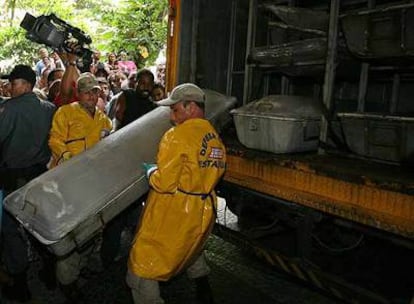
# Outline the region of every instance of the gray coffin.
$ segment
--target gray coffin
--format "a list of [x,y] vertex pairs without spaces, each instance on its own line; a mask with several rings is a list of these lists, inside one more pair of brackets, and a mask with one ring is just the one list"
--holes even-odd
[[[141,162],[154,162],[161,137],[171,126],[168,107],[159,107],[120,130],[107,137],[92,148],[38,177],[5,198],[4,205],[28,231],[55,254],[61,256],[84,244],[100,231],[105,224],[136,200],[148,191],[148,184],[141,166]],[[220,129],[231,118],[229,111],[236,103],[235,98],[225,96],[213,91],[206,90],[206,115],[216,128]]]
[[231,111],[233,115],[238,138],[243,145],[249,148],[266,151],[274,153],[285,153],[300,152],[316,150],[318,146],[320,123],[320,119],[322,115],[322,108],[320,102],[311,98],[303,96],[285,95],[269,95]]

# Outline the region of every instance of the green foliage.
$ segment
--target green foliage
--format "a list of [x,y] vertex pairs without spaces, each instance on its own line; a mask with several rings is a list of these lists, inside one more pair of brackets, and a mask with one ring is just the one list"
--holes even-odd
[[[28,40],[25,36],[25,31],[18,26],[26,11],[35,16],[53,13],[70,24],[81,29],[90,35],[93,41],[92,48],[105,52],[113,52],[118,53],[122,50],[127,51],[132,58],[141,66],[151,64],[157,57],[159,51],[165,44],[167,32],[167,24],[166,20],[168,0],[126,0],[122,1],[102,0],[6,0],[5,11],[8,13],[0,17],[0,57],[0,61],[12,58],[15,62],[31,64],[38,60],[36,51],[42,46]],[[146,59],[145,49],[148,50],[149,55]]]
[[[157,57],[159,51],[165,44],[167,32],[166,20],[167,10],[167,0],[161,0],[157,1],[149,0],[143,0],[139,1],[131,0],[126,0],[125,5],[122,9],[111,8],[103,13],[102,18],[104,23],[113,25],[103,32],[101,41],[108,41],[111,47],[113,52],[117,53],[122,50],[126,50],[140,66],[153,62]],[[149,54],[148,58],[145,58],[145,48]]]
[[35,56],[36,56],[39,45],[30,41],[25,38],[25,33],[22,29],[14,27],[0,27],[0,45],[3,45],[0,49],[0,60],[10,59],[10,65],[1,70],[2,74],[3,73],[9,72],[11,68],[14,64],[19,63],[31,65],[34,65]]

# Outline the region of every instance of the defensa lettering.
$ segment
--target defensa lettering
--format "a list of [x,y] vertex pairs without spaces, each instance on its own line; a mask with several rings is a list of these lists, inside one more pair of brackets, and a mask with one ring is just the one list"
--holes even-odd
[[216,135],[213,133],[208,133],[203,137],[201,145],[200,155],[205,156],[207,152],[208,144],[208,142],[216,138]]
[[203,158],[208,158],[203,160],[199,160],[198,164],[200,168],[213,168],[224,169],[226,165],[223,160],[224,156],[224,151],[222,147],[218,146],[209,146],[209,142],[217,138],[215,133],[210,132],[210,133],[205,134],[201,142],[200,156],[203,156]]

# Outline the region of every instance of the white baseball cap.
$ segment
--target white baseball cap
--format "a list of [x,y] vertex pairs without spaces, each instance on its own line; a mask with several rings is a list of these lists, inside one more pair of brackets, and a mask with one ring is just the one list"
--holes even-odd
[[205,95],[203,91],[199,87],[194,84],[190,83],[185,83],[177,86],[173,89],[169,97],[158,102],[157,101],[157,105],[166,106],[170,106],[175,104],[181,101],[192,101],[201,103],[205,103]]

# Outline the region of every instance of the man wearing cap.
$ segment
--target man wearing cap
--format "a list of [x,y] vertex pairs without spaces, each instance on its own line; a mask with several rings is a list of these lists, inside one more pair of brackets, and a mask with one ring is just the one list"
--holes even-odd
[[64,161],[67,160],[93,146],[101,139],[111,132],[112,124],[108,117],[100,110],[96,106],[101,88],[97,80],[93,74],[89,73],[82,73],[77,81],[77,89],[79,101],[69,104],[61,106],[57,111],[53,119],[52,128],[50,134],[49,145],[52,151],[52,166],[55,166]]
[[[46,166],[50,158],[50,151],[47,143],[53,115],[56,107],[51,103],[41,100],[32,92],[36,81],[36,74],[28,65],[16,65],[9,75],[2,76],[10,81],[12,98],[0,103],[0,177],[2,181],[0,186],[6,195],[17,189],[47,170]],[[3,257],[7,270],[13,278],[13,285],[3,287],[3,296],[22,302],[29,300],[31,296],[26,281],[26,273],[28,266],[27,243],[20,231],[18,222],[8,212],[3,212],[2,233]]]
[[[64,162],[90,148],[110,133],[112,126],[110,119],[100,110],[96,107],[100,90],[99,83],[93,74],[88,72],[80,75],[77,81],[77,90],[79,101],[64,105],[59,108],[54,116],[50,133],[49,145],[52,152],[52,167]],[[76,302],[79,295],[79,291],[77,287],[77,281],[81,268],[85,261],[85,251],[89,252],[90,248],[86,248],[83,252],[74,251],[68,256],[57,261],[56,268],[56,275],[62,290],[66,297],[73,302]]]
[[213,126],[204,117],[205,96],[203,91],[194,84],[187,83],[175,87],[169,98],[161,100],[158,105],[171,107],[170,118],[176,125],[166,132],[160,141],[156,164],[142,164],[150,185],[150,190],[130,253],[128,264],[127,283],[132,291],[134,303],[165,303],[160,296],[158,281],[166,281],[185,269],[188,276],[195,280],[198,300],[202,303],[213,303],[211,292],[207,278],[209,271],[203,255],[203,247],[215,222],[215,208],[217,200],[214,189],[224,172],[226,164],[226,153],[225,148]]

